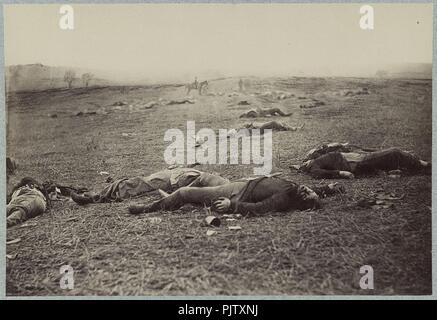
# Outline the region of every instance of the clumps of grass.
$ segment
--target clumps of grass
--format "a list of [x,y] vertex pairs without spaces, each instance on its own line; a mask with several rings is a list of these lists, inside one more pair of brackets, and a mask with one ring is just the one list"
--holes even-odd
[[[148,202],[157,198],[148,196],[117,203],[79,206],[71,202],[55,202],[52,211],[31,220],[35,225],[9,228],[7,232],[7,239],[21,238],[20,242],[7,246],[7,253],[14,259],[7,259],[7,295],[240,295],[379,294],[430,294],[431,288],[431,178],[423,176],[403,177],[393,180],[379,176],[342,182],[347,188],[346,195],[325,199],[322,210],[301,212],[273,213],[262,216],[228,221],[222,216],[222,224],[214,235],[208,236],[203,221],[206,214],[202,207],[186,206],[177,211],[135,216],[127,214],[129,204]],[[171,100],[183,94],[183,88],[144,87],[131,90],[109,87],[89,91],[79,96],[67,91],[23,93],[8,101],[9,111],[8,153],[18,161],[19,167],[15,176],[9,176],[8,189],[24,175],[97,190],[107,184],[97,172],[108,171],[114,179],[127,176],[146,175],[167,167],[162,158],[164,149],[163,134],[167,128],[185,128],[187,117],[203,125],[210,123],[212,128],[237,128],[239,111],[226,108],[226,96],[202,97],[203,109],[196,105],[176,106],[140,113],[112,113],[94,120],[83,118],[80,123],[75,117],[50,118],[45,115],[92,102],[104,105],[127,99],[155,100],[161,96]],[[259,91],[278,89],[313,98],[322,92],[326,106],[308,114],[301,111],[291,98],[277,103],[286,104],[296,123],[305,123],[304,130],[274,134],[274,168],[283,171],[283,177],[311,186],[320,183],[304,175],[286,170],[292,161],[298,161],[310,149],[322,142],[347,142],[373,147],[382,145],[404,147],[426,159],[430,158],[431,109],[430,98],[412,104],[409,98],[412,94],[430,96],[430,83],[412,86],[398,85],[397,81],[370,83],[362,79],[252,79],[252,89]],[[393,207],[376,210],[356,206],[357,200],[381,188],[386,191],[407,195]],[[253,175],[253,166],[205,165],[198,169],[219,173],[232,180]],[[374,268],[375,289],[371,291],[359,289],[359,268],[366,263]],[[70,264],[75,270],[75,287],[72,291],[59,289],[60,266]],[[361,99],[347,99],[328,94],[346,88],[368,86],[372,93]],[[85,152],[84,136],[99,145]],[[139,134],[130,140],[122,137],[127,128]],[[228,225],[240,225],[242,230],[228,230]],[[231,87],[224,81],[213,86]],[[160,217],[161,221],[156,223],[151,217]]]

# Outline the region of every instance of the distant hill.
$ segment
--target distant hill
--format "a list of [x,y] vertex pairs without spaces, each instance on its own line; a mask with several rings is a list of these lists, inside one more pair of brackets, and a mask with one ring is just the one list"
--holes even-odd
[[[84,73],[94,73],[83,69],[63,67],[58,67],[48,66],[41,64],[28,64],[24,65],[20,65],[6,66],[5,71],[6,91],[20,91],[43,90],[55,88],[65,88],[68,86],[64,79],[64,75],[67,70],[73,70],[75,73],[75,79],[72,84],[72,87],[81,87],[85,86],[81,78]],[[89,83],[89,85],[106,85],[110,84],[110,81],[105,80],[95,76]]]
[[403,78],[414,79],[432,79],[432,63],[406,63],[404,64],[394,64],[380,69],[376,72],[376,76],[384,78]]

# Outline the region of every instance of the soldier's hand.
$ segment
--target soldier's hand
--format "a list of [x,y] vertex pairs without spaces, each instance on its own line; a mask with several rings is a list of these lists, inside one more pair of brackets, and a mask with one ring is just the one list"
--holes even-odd
[[341,177],[349,179],[353,179],[354,178],[354,174],[348,171],[340,171],[339,174]]
[[231,205],[231,203],[230,199],[223,197],[221,197],[213,203],[214,206],[217,211],[221,213],[226,212],[228,211]]
[[328,188],[334,193],[345,193],[346,191],[345,187],[341,184],[337,182],[329,184],[328,183]]

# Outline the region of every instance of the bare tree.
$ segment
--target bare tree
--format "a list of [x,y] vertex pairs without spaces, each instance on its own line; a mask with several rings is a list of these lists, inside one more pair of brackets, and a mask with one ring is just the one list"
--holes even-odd
[[388,72],[384,70],[378,70],[376,73],[376,77],[380,78],[384,78],[388,77]]
[[87,87],[89,86],[89,82],[94,78],[94,75],[90,73],[84,73],[82,76],[82,81],[84,86]]
[[16,66],[12,66],[9,70],[9,78],[10,79],[6,78],[6,84],[7,90],[12,90],[17,89],[20,76],[20,71],[18,67]]
[[68,85],[69,90],[72,86],[72,84],[75,79],[76,74],[75,73],[73,70],[67,70],[64,75],[64,80]]

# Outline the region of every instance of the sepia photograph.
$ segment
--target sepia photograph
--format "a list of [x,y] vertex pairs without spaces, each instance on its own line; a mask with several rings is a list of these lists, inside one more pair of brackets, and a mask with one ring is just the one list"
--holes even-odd
[[[432,296],[432,115],[433,3],[396,3],[261,3],[11,4],[3,4],[3,36],[6,151],[5,212],[5,297],[46,297],[69,296],[92,297],[169,297],[260,296],[285,298],[299,296]],[[256,308],[246,310],[255,317]],[[191,314],[188,305],[181,313]]]

